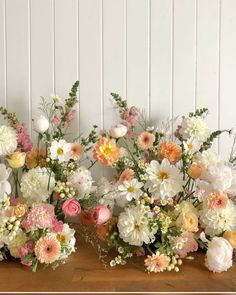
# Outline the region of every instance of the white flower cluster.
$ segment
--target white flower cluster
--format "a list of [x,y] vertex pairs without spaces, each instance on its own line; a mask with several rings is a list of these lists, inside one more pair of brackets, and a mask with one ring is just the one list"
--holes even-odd
[[1,126],[0,127],[0,156],[6,156],[11,154],[16,150],[17,146],[17,139],[16,132],[13,128],[8,126],[3,125]]

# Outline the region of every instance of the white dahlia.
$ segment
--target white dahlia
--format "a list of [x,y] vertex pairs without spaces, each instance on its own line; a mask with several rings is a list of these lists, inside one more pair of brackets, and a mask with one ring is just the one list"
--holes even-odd
[[142,246],[143,242],[144,243],[148,244],[155,239],[155,236],[154,236],[157,231],[157,227],[152,227],[152,230],[149,225],[149,220],[147,216],[145,216],[144,212],[141,208],[134,206],[125,209],[125,212],[122,212],[119,217],[117,226],[118,226],[120,236],[123,240],[131,245],[138,246]]
[[193,139],[197,140],[197,141],[202,143],[205,141],[206,141],[210,134],[210,130],[207,125],[205,121],[200,117],[185,117],[187,118],[183,118],[183,119],[180,130],[179,131],[180,134],[184,140]]
[[17,135],[15,130],[11,127],[3,125],[3,126],[0,127],[0,156],[4,156],[9,155],[13,153],[17,147]]
[[205,204],[206,200],[205,200],[202,211],[200,211],[200,217],[201,223],[203,228],[205,228],[205,233],[208,235],[212,236],[218,235],[224,232],[224,231],[228,231],[235,230],[236,228],[236,207],[231,200],[228,200],[227,206],[224,208],[216,210],[212,210],[208,208]]
[[91,173],[89,170],[84,167],[79,167],[75,172],[75,173],[70,176],[69,176],[68,180],[73,186],[77,191],[79,195],[78,197],[81,198],[85,197],[84,196],[89,194],[93,188],[92,184],[94,182],[92,178]]
[[147,169],[146,171],[148,175],[148,179],[149,179],[146,185],[147,189],[148,187],[149,192],[153,193],[154,200],[155,199],[170,198],[175,196],[178,192],[180,192],[183,188],[184,183],[182,174],[178,168],[170,164],[168,160],[164,159],[160,164],[156,161],[155,160],[151,161],[150,165]]
[[[48,170],[44,168],[37,167],[30,170],[27,173],[23,174],[21,181],[21,191],[23,195],[23,197],[26,201],[28,205],[30,205],[34,203],[38,203],[46,201],[49,197],[53,190],[55,185],[55,179],[53,174],[50,176]],[[49,182],[49,177],[50,177],[50,181]]]

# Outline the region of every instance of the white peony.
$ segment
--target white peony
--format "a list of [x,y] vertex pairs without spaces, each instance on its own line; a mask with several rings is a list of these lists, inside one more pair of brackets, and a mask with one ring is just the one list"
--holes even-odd
[[59,164],[60,163],[64,162],[69,161],[71,154],[71,144],[67,142],[63,139],[62,139],[58,141],[54,140],[51,144],[50,151],[50,158],[53,160],[58,160]]
[[34,131],[38,132],[39,133],[43,133],[47,131],[49,127],[49,121],[45,116],[41,115],[39,116],[35,119],[33,121],[33,127]]
[[109,132],[112,137],[115,138],[120,138],[125,136],[127,132],[127,128],[126,126],[122,124],[119,124],[115,126],[109,131],[111,132]]
[[143,183],[142,182],[138,182],[138,180],[134,178],[134,179],[128,181],[124,181],[124,183],[118,186],[118,191],[119,191],[121,196],[124,196],[127,201],[131,201],[133,199],[139,199],[140,197],[143,193],[141,189],[143,187]]
[[178,192],[182,191],[184,183],[183,178],[183,176],[179,169],[172,165],[171,165],[167,159],[164,159],[160,164],[156,161],[155,160],[151,161],[150,166],[147,168],[146,173],[147,171],[149,181],[147,182],[146,187],[148,188],[149,192],[153,193],[153,195],[154,199],[169,198],[174,197]]
[[205,228],[205,232],[206,234],[211,236],[212,237],[216,235],[222,234],[224,231],[228,231],[235,230],[236,228],[236,207],[231,200],[228,200],[227,206],[225,208],[216,210],[212,210],[208,208],[207,204],[207,200],[206,198],[203,204],[203,209],[200,213],[200,218],[202,225],[203,228]]
[[17,147],[17,135],[15,130],[11,127],[3,125],[3,126],[0,127],[0,156],[4,156],[12,154],[16,149]]
[[77,197],[82,198],[86,195],[87,195],[92,191],[93,187],[92,185],[94,181],[93,180],[91,174],[91,173],[89,170],[82,166],[75,171],[75,173],[70,176],[69,176],[68,180],[77,191],[79,195],[79,196]]
[[211,165],[214,165],[220,161],[219,155],[212,151],[208,150],[206,151],[201,152],[203,153],[197,153],[194,157],[194,161],[201,164],[206,168]]
[[208,250],[207,250],[205,262],[207,267],[210,271],[216,272],[220,272],[227,271],[232,265],[233,249],[229,242],[225,239],[221,237],[214,237],[208,244]]
[[11,255],[16,258],[19,258],[19,251],[21,247],[25,245],[28,240],[28,239],[25,234],[21,229],[19,229],[16,236],[15,237],[12,241],[7,244],[9,245],[7,245]]
[[180,134],[184,140],[193,139],[197,140],[197,141],[202,143],[206,141],[210,135],[210,130],[207,125],[205,121],[200,117],[185,117],[187,118],[183,118],[183,119],[180,130],[179,131]]
[[119,217],[117,226],[118,226],[120,236],[123,240],[131,245],[138,246],[142,246],[143,242],[144,243],[148,244],[155,239],[155,235],[157,231],[157,227],[152,227],[154,228],[150,229],[149,224],[149,220],[140,207],[133,206],[125,209],[125,212],[122,212]]
[[[50,177],[48,170],[44,168],[37,167],[30,170],[27,173],[23,174],[21,181],[21,191],[23,195],[23,197],[27,203],[28,205],[32,205],[34,203],[38,203],[46,201],[49,197],[53,190],[55,185],[55,179],[53,174],[52,173]],[[49,176],[50,178],[50,183],[49,180]],[[48,187],[49,184],[49,189]]]
[[8,179],[11,172],[11,170],[10,168],[6,168],[6,165],[4,164],[0,164],[0,199],[6,195],[4,194],[8,194],[8,196],[11,192],[11,186],[7,179]]

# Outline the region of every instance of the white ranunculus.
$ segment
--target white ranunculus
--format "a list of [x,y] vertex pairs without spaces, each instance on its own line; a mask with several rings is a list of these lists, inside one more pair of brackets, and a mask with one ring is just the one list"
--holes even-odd
[[35,119],[33,121],[33,127],[34,131],[38,132],[39,133],[43,133],[47,131],[49,127],[49,121],[45,116],[41,115],[39,116]]
[[205,261],[208,268],[208,269],[214,272],[220,272],[227,271],[232,265],[233,248],[227,240],[221,237],[214,237],[210,243],[209,241],[208,248],[206,255],[206,259]]
[[4,126],[0,126],[0,156],[4,156],[12,154],[16,149],[17,147],[17,135],[15,130],[11,127],[3,125]]
[[75,173],[70,176],[69,176],[68,180],[73,186],[77,191],[79,195],[79,196],[77,197],[82,198],[86,195],[87,195],[92,191],[93,187],[92,185],[94,181],[93,180],[91,174],[91,172],[87,169],[84,167],[82,166],[76,170]]
[[[32,205],[33,203],[37,203],[44,202],[48,199],[53,190],[55,186],[55,180],[53,172],[50,177],[48,170],[44,168],[37,167],[30,170],[24,174],[23,175],[21,181],[21,191],[25,200],[27,204]],[[49,181],[49,176],[50,178],[50,184]]]
[[119,138],[125,136],[127,132],[127,128],[126,126],[122,124],[119,124],[115,126],[110,130],[110,135],[114,138]]

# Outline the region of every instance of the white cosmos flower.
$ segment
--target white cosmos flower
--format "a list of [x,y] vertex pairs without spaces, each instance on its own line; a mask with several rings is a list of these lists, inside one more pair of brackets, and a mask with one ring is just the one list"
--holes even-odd
[[193,139],[193,138],[202,143],[207,140],[207,139],[210,135],[210,130],[207,125],[205,121],[200,117],[194,117],[189,117],[183,118],[183,119],[180,130],[179,131],[180,135],[182,136],[184,140]]
[[118,226],[120,236],[123,240],[131,245],[138,246],[142,246],[143,243],[149,244],[151,242],[155,239],[155,235],[157,231],[157,227],[154,227],[150,228],[149,225],[149,220],[147,216],[145,216],[144,212],[140,207],[132,206],[125,209],[125,212],[122,212],[119,217],[117,226]]
[[200,147],[201,147],[201,143],[195,139],[188,139],[188,140],[183,142],[184,148],[184,149],[187,153],[192,155],[198,151],[199,151]]
[[17,147],[17,138],[16,131],[11,127],[3,125],[4,126],[0,126],[0,156],[4,156],[9,155],[13,153]]
[[63,139],[62,139],[58,141],[54,140],[51,145],[50,150],[50,157],[52,160],[56,160],[56,158],[59,162],[60,163],[68,161],[70,159],[71,151],[71,144],[67,142]]
[[130,201],[133,199],[137,199],[142,195],[142,191],[143,190],[139,189],[143,187],[143,183],[142,182],[138,182],[138,180],[134,178],[135,179],[133,179],[129,181],[124,181],[124,183],[123,184],[118,186],[118,190],[119,190],[121,196],[126,196],[124,197],[128,200],[126,201]]
[[151,161],[150,165],[147,169],[146,171],[148,175],[149,180],[147,183],[147,187],[151,193],[153,193],[154,200],[155,199],[168,198],[173,197],[179,192],[183,189],[184,182],[183,180],[183,176],[179,169],[172,165],[171,165],[167,159],[163,159],[160,165],[156,160]]

